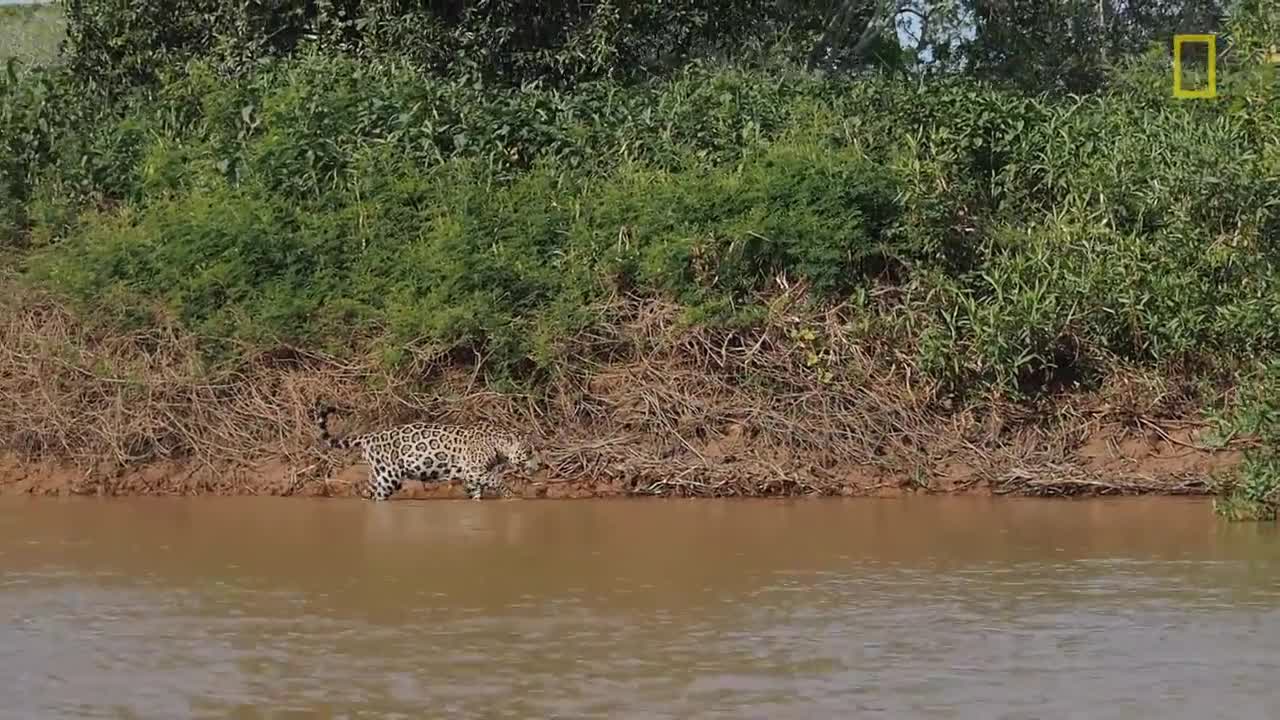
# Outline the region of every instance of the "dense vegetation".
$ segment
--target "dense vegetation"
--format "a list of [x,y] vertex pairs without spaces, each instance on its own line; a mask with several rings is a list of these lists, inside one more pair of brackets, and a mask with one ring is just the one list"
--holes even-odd
[[[69,2],[66,63],[0,80],[0,242],[18,284],[62,296],[103,328],[140,328],[171,319],[201,340],[211,363],[248,348],[286,344],[346,353],[381,347],[389,364],[407,344],[476,349],[493,375],[531,381],[555,375],[567,342],[596,322],[600,306],[619,294],[676,300],[692,324],[745,328],[762,320],[777,275],[805,283],[815,306],[850,303],[866,315],[865,332],[897,338],[906,357],[956,393],[1030,394],[1100,382],[1118,365],[1166,368],[1200,379],[1252,383],[1258,400],[1226,422],[1272,428],[1280,329],[1280,82],[1258,56],[1269,39],[1280,38],[1280,18],[1261,1],[1232,3],[1217,31],[1232,51],[1219,64],[1216,102],[1175,101],[1169,90],[1168,35],[1190,16],[1215,23],[1212,3],[1193,3],[1165,16],[1138,2],[1097,27],[1094,3],[1063,2],[1029,18],[976,3],[934,3],[933,33],[908,50],[894,40],[880,3],[829,2],[657,3],[387,2],[215,3],[187,0],[162,13],[153,3]],[[1252,457],[1236,503],[1275,504],[1277,466],[1264,451]],[[938,34],[969,16],[977,36],[957,44]]]

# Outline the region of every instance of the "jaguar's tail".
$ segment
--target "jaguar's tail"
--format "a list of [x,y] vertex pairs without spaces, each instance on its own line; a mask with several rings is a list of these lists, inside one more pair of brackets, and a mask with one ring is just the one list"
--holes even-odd
[[335,437],[330,431],[328,424],[329,416],[338,411],[336,407],[325,405],[320,405],[313,410],[313,419],[319,428],[321,435],[320,442],[326,447],[336,449],[349,449],[355,445],[350,437]]

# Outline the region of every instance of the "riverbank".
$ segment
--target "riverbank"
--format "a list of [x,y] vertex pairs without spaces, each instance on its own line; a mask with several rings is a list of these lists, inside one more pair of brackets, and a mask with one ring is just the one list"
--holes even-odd
[[[1236,450],[1189,449],[1186,444],[1195,441],[1196,432],[1174,426],[1167,430],[1154,425],[1149,433],[1134,432],[1115,424],[1096,429],[1060,462],[1021,462],[1008,457],[997,460],[979,450],[962,453],[948,461],[897,470],[876,464],[782,469],[769,462],[737,460],[724,454],[723,445],[691,449],[701,459],[603,463],[595,476],[566,476],[553,470],[510,480],[515,496],[525,499],[571,499],[636,496],[683,497],[782,497],[803,495],[861,497],[896,497],[911,493],[1080,497],[1114,495],[1213,495],[1215,476],[1237,470],[1242,455]],[[368,471],[364,465],[315,457],[312,465],[298,467],[289,455],[264,456],[255,463],[204,463],[192,460],[157,460],[123,468],[110,463],[84,466],[64,460],[35,460],[10,452],[0,455],[0,495],[90,496],[255,495],[354,498]],[[428,486],[409,482],[394,499],[464,499],[465,495],[457,483]],[[554,456],[596,449],[585,444],[549,448]],[[618,451],[641,453],[647,448],[638,442]]]
[[[758,332],[710,334],[704,329],[679,326],[677,308],[655,301],[610,307],[612,336],[580,337],[579,352],[589,344],[612,346],[611,361],[581,361],[538,394],[491,390],[457,357],[420,357],[406,370],[294,351],[259,354],[213,376],[200,368],[193,339],[153,330],[131,335],[96,333],[55,303],[13,306],[0,334],[0,431],[9,439],[0,460],[0,494],[354,496],[368,469],[354,456],[319,449],[307,412],[318,402],[336,402],[350,411],[335,422],[340,432],[420,419],[451,421],[487,420],[530,431],[548,466],[532,477],[512,477],[515,493],[524,498],[575,498],[637,495],[724,497],[810,495],[891,496],[914,492],[1069,496],[1111,494],[1206,494],[1215,491],[1215,479],[1236,472],[1253,438],[1233,436],[1223,443],[1187,388],[1147,373],[1116,370],[1101,390],[1065,392],[1019,403],[997,397],[959,401],[866,339],[826,351],[846,372],[821,374],[806,364],[808,349],[793,342],[797,327],[819,328],[829,337],[848,337],[847,318],[833,311],[817,317],[781,311]],[[409,482],[398,498],[461,498],[457,484],[428,487]]]
[[318,401],[346,407],[351,430],[417,419],[485,419],[532,431],[551,465],[531,494],[773,495],[908,492],[1206,492],[1221,474],[1224,516],[1269,517],[1280,502],[1280,199],[1280,102],[1258,54],[1262,11],[1233,17],[1214,102],[1171,98],[1168,55],[1130,51],[1070,79],[976,70],[984,57],[1009,57],[998,32],[970,70],[929,71],[888,55],[843,69],[819,61],[827,22],[783,29],[738,6],[719,9],[711,34],[674,34],[701,13],[639,3],[625,28],[588,6],[513,44],[528,19],[389,13],[382,5],[307,13],[233,7],[155,13],[129,3],[68,5],[66,61],[0,75],[0,440],[13,492],[346,494],[363,470],[316,450],[307,412]]

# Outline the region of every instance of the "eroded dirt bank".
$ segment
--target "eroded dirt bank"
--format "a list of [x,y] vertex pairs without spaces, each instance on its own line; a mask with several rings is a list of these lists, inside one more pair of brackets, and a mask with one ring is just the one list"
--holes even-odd
[[[793,313],[784,295],[770,324],[749,334],[681,328],[675,307],[631,300],[601,310],[608,321],[564,348],[564,366],[533,396],[487,389],[473,358],[409,348],[410,360],[393,372],[372,361],[343,361],[286,349],[243,357],[234,367],[212,372],[198,362],[193,340],[164,328],[128,336],[94,333],[53,303],[10,305],[0,324],[0,494],[251,494],[353,497],[366,472],[353,455],[323,451],[309,413],[317,402],[333,402],[346,410],[334,419],[338,432],[365,430],[410,420],[462,421],[482,419],[528,431],[547,465],[536,477],[508,480],[522,497],[876,495],[923,491],[1071,495],[1107,493],[1205,493],[1215,474],[1236,467],[1247,438],[1213,449],[1205,444],[1201,397],[1174,379],[1116,369],[1098,391],[1045,393],[1038,400],[1013,403],[995,398],[954,398],[927,381],[899,349],[904,338],[850,330],[853,320],[834,309],[821,314]],[[431,487],[409,482],[400,497],[462,497],[457,484]]]
[[[1055,495],[1133,494],[1207,494],[1215,474],[1233,469],[1240,460],[1241,451],[1198,449],[1196,429],[1152,425],[1145,431],[1104,423],[1088,431],[1083,441],[1050,463],[1040,447],[1041,463],[1018,462],[1017,455],[970,449],[930,464],[904,468],[883,467],[874,464],[825,467],[794,461],[772,467],[760,460],[739,460],[741,454],[751,455],[740,433],[688,448],[702,458],[695,461],[669,459],[669,471],[660,463],[614,463],[601,466],[597,473],[569,475],[549,468],[530,476],[510,475],[509,480],[518,497],[556,499],[634,496],[784,496],[805,495],[894,496],[912,492]],[[194,460],[152,460],[130,467],[106,462],[87,466],[53,458],[24,458],[12,450],[0,457],[0,494],[72,495],[279,495],[354,497],[368,470],[352,456],[340,454],[303,467],[285,457],[265,458],[255,463],[206,463]],[[427,485],[411,481],[397,497],[424,499],[464,498],[458,483]],[[550,455],[563,460],[563,452],[550,447]]]

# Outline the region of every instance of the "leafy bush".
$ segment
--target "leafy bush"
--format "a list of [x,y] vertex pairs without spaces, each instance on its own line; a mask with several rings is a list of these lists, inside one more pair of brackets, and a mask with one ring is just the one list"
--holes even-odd
[[1280,507],[1280,399],[1280,364],[1273,360],[1256,363],[1253,370],[1240,378],[1241,392],[1232,414],[1218,418],[1218,434],[1224,438],[1239,435],[1256,437],[1260,442],[1259,446],[1246,451],[1244,461],[1235,472],[1219,479],[1214,508],[1219,515],[1230,520],[1274,520]]
[[1095,381],[1114,357],[1145,364],[1224,361],[1277,351],[1277,247],[1280,240],[1280,115],[1272,87],[1235,74],[1223,76],[1232,96],[1223,104],[1176,103],[1139,61],[1112,92],[1085,98],[1034,96],[955,77],[910,84],[889,76],[823,81],[786,64],[757,67],[695,63],[649,83],[581,82],[574,89],[493,87],[435,75],[410,62],[302,50],[228,79],[209,58],[160,71],[156,84],[100,103],[53,72],[8,83],[1,98],[11,155],[1,170],[12,228],[36,249],[25,260],[27,280],[52,284],[110,322],[150,322],[140,309],[171,314],[224,352],[226,339],[346,347],[357,334],[399,345],[411,340],[483,348],[496,367],[553,366],[558,345],[592,316],[588,308],[619,288],[678,299],[698,322],[739,322],[759,308],[755,294],[780,272],[808,281],[815,301],[836,303],[883,283],[898,286],[904,301],[877,306],[890,322],[909,329],[924,368],[954,388],[1045,389],[1066,380]]
[[[82,300],[86,311],[111,312],[113,322],[149,322],[135,311],[154,300],[201,336],[257,342],[324,343],[333,348],[349,341],[353,321],[382,325],[396,342],[420,339],[443,344],[495,344],[508,349],[511,363],[533,351],[530,327],[566,330],[616,283],[676,295],[691,305],[743,300],[773,275],[786,270],[808,280],[824,295],[848,291],[874,266],[877,248],[894,213],[894,187],[860,154],[787,143],[772,148],[741,164],[699,173],[629,167],[585,185],[565,180],[552,169],[535,169],[498,188],[485,166],[475,160],[454,160],[430,169],[418,168],[385,149],[368,153],[344,189],[299,206],[291,195],[253,182],[192,190],[153,200],[140,213],[108,215],[89,221],[68,241],[31,258],[29,275]],[[617,242],[624,227],[629,240]]]
[[511,0],[407,2],[400,0],[272,0],[268,2],[209,0],[82,0],[67,4],[69,60],[77,72],[109,87],[127,87],[156,82],[166,67],[182,66],[191,59],[207,59],[231,75],[309,47],[367,58],[397,58],[433,74],[514,85],[532,82],[561,85],[602,78],[640,77],[669,70],[687,60],[762,42],[781,22],[812,27],[822,23],[826,3],[754,0],[720,3],[709,0],[679,0],[659,3],[616,0],[601,2]]

